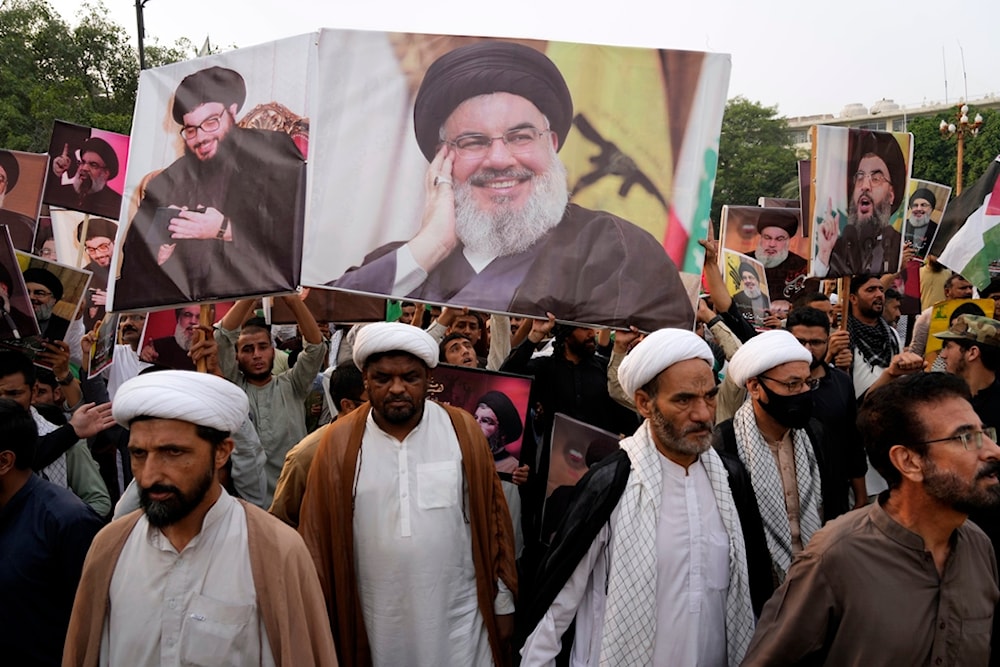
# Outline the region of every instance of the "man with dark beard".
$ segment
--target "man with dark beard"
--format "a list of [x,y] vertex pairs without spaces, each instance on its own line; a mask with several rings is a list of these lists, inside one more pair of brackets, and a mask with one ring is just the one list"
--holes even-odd
[[907,175],[907,165],[899,144],[891,133],[851,130],[848,139],[848,201],[847,224],[841,233],[841,212],[833,212],[829,201],[826,206],[826,213],[818,231],[818,249],[812,272],[817,277],[894,273],[898,270],[902,239],[901,234],[893,228],[893,216],[904,200]]
[[185,143],[185,154],[150,180],[124,241],[122,270],[114,294],[115,310],[238,296],[248,293],[273,293],[295,289],[301,255],[305,172],[305,160],[287,133],[239,128],[235,117],[247,97],[243,76],[232,70],[213,66],[194,73],[182,80],[173,97],[172,116]]
[[896,380],[871,394],[860,409],[859,424],[871,462],[890,484],[874,504],[836,520],[817,533],[789,571],[784,583],[764,608],[745,665],[862,664],[875,667],[895,665],[938,665],[956,667],[988,664],[991,620],[1000,593],[996,561],[988,538],[965,518],[972,509],[996,506],[1000,499],[1000,453],[994,428],[984,426],[970,404],[967,384],[953,375],[920,373]]
[[351,270],[332,284],[338,287],[406,297],[419,301],[463,304],[480,309],[540,316],[549,311],[566,321],[621,325],[624,321],[646,330],[668,326],[689,327],[694,318],[676,267],[653,235],[611,214],[568,205],[566,170],[557,155],[570,131],[573,114],[571,94],[558,68],[544,54],[522,44],[488,41],[461,47],[442,56],[429,67],[416,97],[414,111],[416,141],[430,164],[425,179],[426,203],[419,231],[409,242],[388,244],[369,254],[360,268]]
[[112,180],[119,174],[119,160],[113,148],[103,139],[96,137],[89,137],[79,148],[80,162],[76,172],[70,183],[64,184],[60,181],[70,165],[69,146],[65,146],[62,154],[52,158],[52,170],[55,178],[50,178],[46,190],[46,202],[58,206],[117,220],[121,212],[122,196],[107,186],[108,181]]
[[99,664],[157,665],[178,664],[306,665],[337,664],[318,580],[305,546],[293,530],[265,512],[225,494],[219,476],[235,446],[232,435],[248,416],[247,398],[239,388],[215,375],[182,371],[165,371],[139,376],[120,387],[112,412],[119,425],[130,430],[129,449],[142,508],[112,523],[96,536],[84,567],[66,640],[64,665],[95,666]]
[[[754,602],[762,604],[771,590],[763,539],[744,535],[747,525],[742,513],[756,510],[746,491],[749,485],[744,474],[735,485],[725,458],[711,447],[717,390],[713,369],[714,357],[706,342],[690,331],[664,328],[644,338],[622,361],[617,378],[646,421],[633,435],[621,441],[621,449],[593,466],[577,486],[577,491],[537,579],[540,584],[523,622],[529,634],[522,650],[522,666],[552,665],[561,647],[561,638],[575,617],[576,627],[569,664],[593,667],[600,665],[740,665],[754,628]],[[756,583],[764,583],[764,596],[751,598]],[[763,557],[764,569],[748,565],[748,559],[758,565]]]
[[[77,239],[83,246],[90,261],[84,268],[93,273],[84,304],[84,325],[87,330],[92,329],[96,322],[104,319],[111,260],[118,228],[117,224],[109,220],[93,217],[89,221],[79,223],[77,230]],[[83,229],[86,224],[86,238],[83,238]]]

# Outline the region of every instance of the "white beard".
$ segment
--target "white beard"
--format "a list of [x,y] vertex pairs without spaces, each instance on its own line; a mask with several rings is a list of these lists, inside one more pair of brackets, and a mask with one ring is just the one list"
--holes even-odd
[[767,256],[759,246],[755,252],[755,258],[763,264],[765,268],[773,268],[779,265],[785,261],[789,255],[789,251],[787,248],[773,256]]
[[[550,147],[553,157],[551,166],[544,174],[532,176],[533,190],[527,202],[518,210],[507,207],[500,197],[492,211],[483,211],[474,199],[472,190],[474,186],[467,181],[455,185],[456,234],[467,250],[478,255],[497,257],[513,255],[526,251],[562,220],[568,200],[566,169]],[[507,170],[508,174],[524,173],[519,170]]]
[[91,178],[91,185],[89,190],[84,190],[84,187],[81,182],[79,172],[73,179],[72,183],[74,190],[79,194],[84,195],[98,192],[105,187],[107,179],[103,176]]
[[189,351],[192,344],[192,338],[188,336],[186,330],[179,325],[176,325],[174,335],[175,341],[182,350]]
[[930,215],[925,215],[923,216],[913,216],[907,221],[909,226],[915,228],[922,228],[926,226],[930,223]]
[[757,299],[763,296],[759,286],[751,289],[744,286],[744,293],[751,299]]

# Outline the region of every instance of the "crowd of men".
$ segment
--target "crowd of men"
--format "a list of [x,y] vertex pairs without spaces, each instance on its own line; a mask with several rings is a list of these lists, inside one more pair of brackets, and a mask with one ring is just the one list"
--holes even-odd
[[[705,241],[705,277],[711,293],[696,304],[697,326],[611,332],[572,325],[562,312],[526,321],[446,307],[433,320],[419,304],[403,302],[399,321],[322,328],[298,296],[279,297],[295,318],[302,346],[294,356],[279,350],[253,299],[240,300],[212,326],[199,323],[200,308],[177,308],[175,334],[140,350],[141,315],[122,316],[114,364],[105,377],[88,378],[87,365],[96,337],[75,320],[55,336],[50,302],[61,287],[40,272],[25,275],[37,319],[51,339],[43,354],[52,376],[44,376],[18,351],[0,351],[0,640],[5,664],[20,665],[563,665],[988,665],[1000,587],[994,548],[1000,532],[1000,453],[995,430],[1000,419],[1000,324],[996,314],[959,314],[942,334],[941,372],[931,372],[886,318],[888,276],[855,274],[844,297],[842,324],[826,293],[801,293],[784,319],[774,312],[750,325],[724,287],[715,241]],[[458,100],[430,131],[428,185],[435,215],[455,202],[451,189],[519,190],[508,196],[474,190],[469,207],[482,209],[478,224],[499,225],[508,217],[489,217],[534,189],[529,148],[543,148],[547,168],[570,120],[546,117],[527,96],[479,91]],[[547,487],[553,426],[560,414],[613,434],[619,445],[586,452],[587,473],[559,505],[549,500]],[[431,399],[438,364],[491,369],[532,378],[525,420],[500,392],[485,392],[470,411]],[[192,144],[227,124],[235,109],[196,94],[174,115]],[[318,382],[329,389],[321,426],[310,432],[307,402]],[[479,178],[464,158],[527,163]],[[400,262],[428,248],[416,238],[385,256]],[[656,305],[680,322],[693,312],[687,300]],[[859,185],[889,187],[870,165]],[[446,256],[419,276],[430,290]],[[967,296],[963,277],[951,277],[949,296]],[[838,241],[830,237],[826,264],[836,268]],[[860,209],[872,209],[872,197],[858,193]],[[506,448],[521,438],[517,461]],[[1000,283],[981,295],[1000,298]],[[379,257],[357,270],[369,274]]]

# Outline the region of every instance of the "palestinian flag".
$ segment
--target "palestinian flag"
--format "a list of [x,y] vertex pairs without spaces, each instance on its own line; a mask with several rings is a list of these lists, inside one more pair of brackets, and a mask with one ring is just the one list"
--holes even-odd
[[[981,177],[949,204],[930,254],[944,246],[937,259],[940,263],[960,274],[982,291],[991,282],[990,265],[1000,260],[1000,180],[1000,155]],[[955,229],[946,240],[942,243],[942,234]]]

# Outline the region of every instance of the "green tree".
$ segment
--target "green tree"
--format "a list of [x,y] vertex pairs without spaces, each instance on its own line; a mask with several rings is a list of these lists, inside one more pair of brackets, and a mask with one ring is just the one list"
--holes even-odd
[[[129,31],[109,19],[106,7],[100,2],[82,4],[75,28],[63,20],[46,0],[7,0],[0,8],[0,106],[0,148],[41,152],[47,149],[53,123],[56,119],[123,133],[130,131],[138,80],[138,55],[129,42]],[[172,47],[160,47],[154,40],[147,50],[147,59],[152,67],[193,57],[196,51],[189,40],[180,40]]]
[[764,106],[741,97],[728,100],[722,123],[719,154],[719,162],[711,212],[712,218],[718,225],[721,209],[724,204],[737,205],[755,205],[761,196],[780,197],[783,189],[797,174],[797,158],[785,120],[777,115],[777,108]]
[[[933,117],[916,118],[908,122],[907,128],[915,138],[912,177],[955,186],[957,154],[956,137],[942,137],[939,127],[942,120],[950,123],[955,121],[955,112],[941,112]],[[970,106],[969,115],[971,120],[979,112],[983,117],[983,125],[977,136],[966,135],[964,145],[963,176],[963,187],[969,186],[984,173],[989,165],[1000,152],[1000,113],[988,109],[980,111]]]

